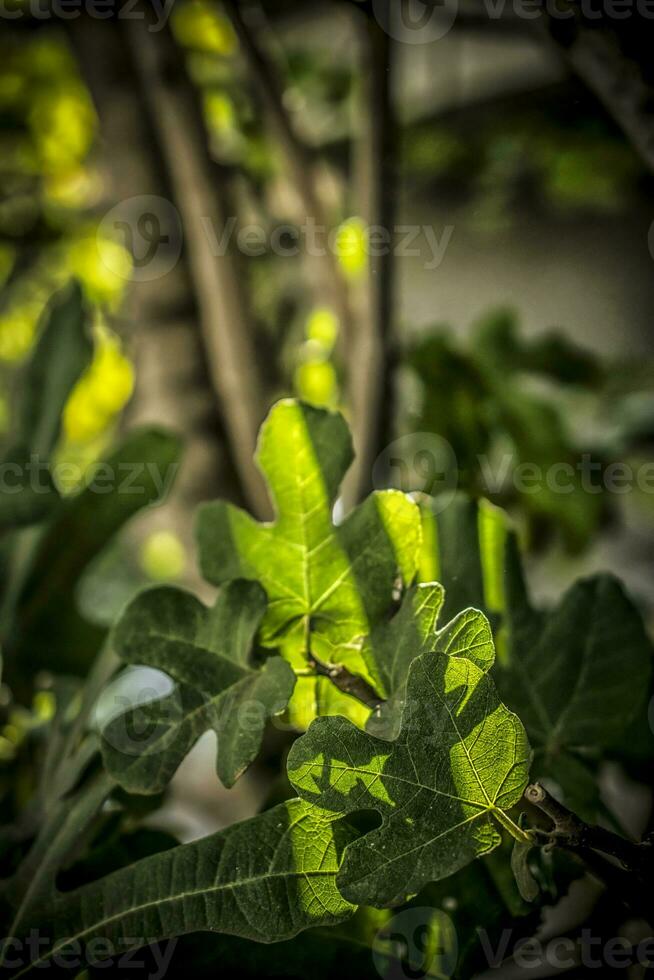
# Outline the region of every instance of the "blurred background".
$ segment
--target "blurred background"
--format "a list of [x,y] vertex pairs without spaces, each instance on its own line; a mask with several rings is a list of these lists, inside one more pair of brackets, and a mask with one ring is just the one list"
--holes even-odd
[[[344,510],[374,485],[429,492],[459,488],[507,507],[520,532],[536,597],[553,599],[577,576],[605,568],[621,577],[651,620],[654,598],[651,558],[654,541],[654,403],[651,320],[654,297],[654,144],[647,45],[651,21],[591,19],[565,7],[573,18],[523,17],[521,5],[407,4],[403,19],[393,3],[174,0],[168,7],[79,3],[76,8],[7,0],[0,15],[0,431],[10,446],[15,404],[52,295],[76,278],[92,314],[92,353],[65,405],[53,457],[54,480],[64,497],[79,495],[115,442],[145,423],[170,428],[183,438],[184,455],[167,499],[127,521],[110,544],[85,551],[68,580],[82,619],[103,631],[137,589],[151,582],[178,582],[207,595],[194,564],[193,515],[197,502],[223,495],[266,517],[270,508],[252,458],[258,426],[276,398],[292,395],[346,412],[359,454],[340,503]],[[185,761],[157,823],[187,840],[255,812],[270,790],[264,761],[227,794],[213,778],[211,735]],[[10,761],[48,703],[48,665],[36,657],[31,670],[35,703],[9,714],[0,733],[0,754]],[[545,473],[560,462],[574,469],[564,492],[544,482],[533,492],[516,486],[515,467],[532,463]],[[79,544],[71,538],[50,542],[54,553],[70,557]],[[593,466],[593,490],[583,484],[579,460]],[[454,451],[443,473],[438,436]],[[620,489],[603,478],[626,465]],[[394,473],[389,446],[407,465]]]

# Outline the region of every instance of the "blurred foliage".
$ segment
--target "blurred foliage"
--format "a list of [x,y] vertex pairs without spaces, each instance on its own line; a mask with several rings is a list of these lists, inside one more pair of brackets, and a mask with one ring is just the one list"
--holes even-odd
[[[31,357],[18,376],[18,396],[13,407],[11,431],[2,456],[2,464],[5,468],[0,507],[2,528],[24,527],[50,516],[57,506],[58,497],[53,456],[61,431],[61,416],[71,389],[87,366],[91,355],[91,344],[87,327],[87,311],[79,285],[73,284],[53,298]],[[13,484],[9,485],[10,470],[13,474]]]
[[634,150],[606,117],[600,115],[581,86],[575,93],[576,98],[554,86],[525,100],[515,98],[450,114],[446,119],[423,120],[406,128],[403,135],[403,166],[417,184],[446,187],[450,195],[469,203],[469,220],[477,227],[493,230],[509,226],[523,211],[527,201],[532,208],[561,215],[587,213],[618,213],[635,198],[639,188],[647,182],[647,171]]
[[[265,235],[261,254],[240,256],[243,272],[247,277],[251,311],[269,356],[262,358],[272,392],[297,390],[315,404],[336,405],[339,395],[335,368],[317,348],[310,349],[304,326],[312,314],[314,299],[309,283],[298,271],[298,261],[277,253],[271,244],[271,232],[284,226],[299,228],[305,219],[303,206],[288,175],[286,161],[274,138],[274,130],[231,26],[220,5],[201,0],[186,0],[175,7],[171,21],[174,36],[186,51],[189,74],[200,90],[211,155],[222,169],[225,186],[239,210],[243,227],[253,224]],[[283,90],[283,102],[293,128],[312,150],[320,150],[338,134],[346,135],[351,127],[352,105],[356,87],[349,58],[334,60],[331,50],[318,46],[308,51],[303,42],[275,44],[275,27],[266,21],[273,42],[268,47]],[[347,213],[347,176],[339,162],[316,152],[316,169],[322,197],[334,229],[332,246],[343,277],[353,285],[362,279],[367,267],[366,232],[364,221]]]
[[348,279],[357,280],[365,273],[368,263],[368,235],[365,223],[360,217],[351,217],[341,224],[337,232],[335,250],[339,264]]
[[317,308],[312,311],[306,323],[305,340],[298,349],[298,363],[295,373],[295,391],[300,398],[314,406],[332,408],[337,407],[339,399],[339,388],[337,376],[331,357],[338,336],[339,326],[337,317],[327,308]]
[[101,320],[95,330],[95,347],[92,361],[71,392],[63,412],[63,437],[57,451],[58,470],[61,476],[59,484],[62,491],[67,492],[80,488],[86,481],[96,458],[109,441],[114,424],[131,396],[134,382],[133,366],[122,351],[119,340]]
[[[6,717],[0,729],[0,762],[9,762],[14,760],[21,747],[32,734],[47,727],[54,717],[56,701],[51,691],[41,690],[35,693],[30,709],[17,704],[11,704],[3,705]],[[6,688],[5,698],[9,701],[9,693]]]
[[645,390],[635,394],[630,390],[634,377],[633,365],[610,363],[570,342],[562,333],[553,330],[531,339],[522,336],[515,312],[499,309],[474,324],[465,343],[457,342],[448,328],[438,328],[413,344],[406,353],[406,365],[420,383],[416,406],[404,421],[406,431],[435,433],[447,440],[456,455],[458,487],[516,510],[525,526],[527,541],[536,546],[558,531],[570,551],[586,548],[604,521],[614,512],[614,502],[602,478],[609,464],[627,458],[654,437],[651,413],[637,413],[638,423],[629,425],[634,398],[652,407],[649,392],[654,366],[636,366]]
[[95,113],[75,60],[59,29],[6,36],[0,40],[0,316],[0,431],[8,427],[8,404],[15,377],[40,334],[40,325],[51,295],[73,276],[81,283],[88,301],[95,307],[94,358],[71,394],[63,413],[63,432],[54,453],[60,477],[59,489],[67,493],[82,486],[85,474],[109,442],[116,422],[132,391],[134,371],[106,317],[119,308],[131,270],[131,256],[116,242],[99,238],[93,213],[103,189],[91,155],[97,128]]
[[174,8],[171,17],[171,27],[176,40],[186,52],[189,70],[202,95],[205,118],[212,153],[218,162],[225,165],[242,167],[255,181],[271,177],[276,171],[274,147],[265,139],[261,111],[238,56],[238,42],[230,22],[217,5],[203,0],[186,0]]
[[171,21],[174,33],[179,43],[192,50],[220,56],[230,56],[235,53],[238,43],[230,22],[217,8],[215,4],[209,3],[204,0],[186,0],[188,1],[173,8]]
[[[95,114],[86,90],[80,80],[76,63],[70,52],[59,39],[51,34],[21,38],[4,36],[0,72],[0,105],[2,109],[2,178],[5,189],[21,179],[20,191],[7,209],[1,213],[3,233],[16,234],[15,221],[5,219],[21,214],[35,223],[44,204],[49,215],[56,217],[57,205],[65,205],[71,182],[78,181],[95,134]],[[20,234],[30,225],[22,224]]]
[[183,545],[178,536],[171,531],[162,530],[150,534],[144,542],[141,549],[140,558],[141,567],[150,580],[161,582],[169,582],[180,578],[184,571],[186,563],[186,555]]
[[[68,497],[60,497],[54,484],[72,490],[62,478],[62,450],[68,446],[66,428],[96,412],[105,421],[118,410],[131,388],[131,369],[111,334],[102,335],[93,348],[90,333],[91,309],[78,285],[72,285],[55,296],[39,329],[38,341],[20,373],[20,396],[12,407],[12,441],[2,456],[3,492],[0,498],[3,536],[0,546],[3,586],[0,598],[0,643],[3,673],[0,688],[0,796],[4,822],[36,795],[35,810],[27,821],[39,820],[39,781],[49,776],[48,753],[55,753],[49,768],[54,771],[60,729],[68,725],[80,684],[67,675],[86,675],[107,634],[108,621],[101,618],[102,602],[93,610],[83,601],[89,575],[111,549],[119,548],[120,568],[111,572],[130,596],[152,578],[175,577],[183,568],[183,548],[166,536],[148,543],[143,569],[130,576],[118,533],[136,513],[164,496],[176,471],[181,445],[176,437],[157,429],[132,431],[102,462],[96,461]],[[9,491],[4,467],[16,467],[26,484],[19,494]],[[110,592],[111,576],[103,577],[99,594]],[[65,794],[68,786],[63,777],[52,792]],[[108,376],[115,380],[107,391],[102,387]],[[87,427],[72,434],[88,436]]]

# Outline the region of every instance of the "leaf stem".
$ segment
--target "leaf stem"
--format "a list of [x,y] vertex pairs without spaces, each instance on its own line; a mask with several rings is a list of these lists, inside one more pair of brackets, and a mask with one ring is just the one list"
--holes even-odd
[[62,755],[62,763],[66,763],[71,755],[77,752],[81,740],[85,732],[99,697],[106,685],[117,671],[120,666],[120,661],[114,650],[109,636],[105,641],[93,663],[83,688],[79,711],[68,733]]
[[[86,828],[97,813],[115,785],[114,781],[104,772],[100,772],[89,784],[81,789],[73,801],[61,801],[50,819],[44,826],[14,879],[7,881],[7,887],[17,902],[17,908],[8,936],[15,936],[22,925],[28,918],[33,906],[52,889],[57,875]],[[3,950],[0,944],[0,966],[3,961]]]
[[506,812],[499,808],[494,808],[490,811],[500,825],[517,841],[523,844],[535,844],[535,839],[533,833],[529,831],[524,830],[510,818]]

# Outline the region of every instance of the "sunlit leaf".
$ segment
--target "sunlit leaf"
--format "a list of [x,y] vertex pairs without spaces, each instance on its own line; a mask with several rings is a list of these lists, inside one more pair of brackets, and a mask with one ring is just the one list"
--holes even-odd
[[117,338],[105,330],[98,331],[93,361],[78,382],[67,401],[64,412],[64,428],[66,438],[73,442],[86,442],[96,437],[107,428],[125,405],[131,395],[134,382],[134,373],[132,365],[121,350]]
[[338,318],[334,312],[328,308],[320,307],[313,310],[308,318],[306,325],[306,335],[308,340],[317,344],[327,353],[331,352],[335,344],[339,331],[339,323]]
[[342,269],[348,277],[354,280],[359,279],[364,273],[368,265],[368,230],[364,222],[359,217],[353,217],[342,223],[337,233],[335,249],[338,262]]
[[[201,567],[206,578],[216,585],[235,578],[258,580],[270,599],[259,635],[263,646],[279,650],[301,676],[291,706],[297,721],[325,711],[321,703],[321,678],[316,679],[315,665],[341,665],[373,686],[378,683],[376,666],[364,643],[373,626],[391,611],[398,583],[410,584],[416,572],[421,533],[418,508],[407,496],[394,490],[372,494],[339,525],[333,524],[332,511],[340,482],[352,459],[352,446],[343,417],[287,399],[275,405],[260,433],[257,461],[269,484],[276,511],[275,522],[263,525],[241,510],[221,501],[200,508],[197,532]],[[340,712],[362,718],[359,703],[335,690],[330,695],[329,712],[338,696]]]
[[338,400],[339,391],[336,373],[334,367],[328,360],[308,360],[297,367],[295,374],[295,389],[301,399],[317,407],[334,407]]
[[318,718],[292,748],[288,760],[289,779],[304,799],[341,814],[375,809],[382,818],[381,825],[348,846],[337,884],[345,897],[352,901],[381,907],[402,901],[428,883],[453,874],[474,858],[493,850],[501,841],[499,827],[507,823],[506,811],[519,801],[526,786],[530,754],[526,734],[518,718],[499,701],[491,678],[468,659],[427,652],[412,662],[407,687],[407,703],[399,736],[391,743],[361,732],[344,718]]

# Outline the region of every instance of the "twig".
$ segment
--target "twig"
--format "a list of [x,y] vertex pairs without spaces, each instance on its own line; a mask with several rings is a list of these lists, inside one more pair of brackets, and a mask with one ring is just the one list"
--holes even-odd
[[647,79],[637,60],[628,57],[623,53],[618,32],[604,24],[586,24],[578,10],[570,4],[570,18],[559,19],[550,16],[548,23],[548,35],[562,49],[565,59],[573,71],[598,98],[630,141],[650,170],[654,172],[654,114],[652,110],[654,87]]
[[342,693],[354,697],[373,710],[378,708],[384,703],[384,699],[379,696],[371,685],[367,683],[364,679],[353,674],[341,665],[330,665],[322,663],[312,656],[310,662],[314,669],[317,676],[323,676],[329,678],[332,682]]
[[640,874],[649,873],[654,869],[654,847],[648,843],[635,843],[596,825],[588,824],[549,794],[540,784],[536,783],[529,786],[525,792],[525,799],[550,818],[554,826],[549,835],[552,842],[571,850],[585,851],[590,850],[615,858],[625,870],[632,871]]
[[394,260],[392,239],[394,224],[396,191],[395,128],[392,100],[393,62],[393,43],[389,35],[380,25],[376,17],[367,13],[362,19],[360,79],[362,88],[359,143],[360,151],[359,179],[362,215],[369,229],[383,229],[389,247],[369,252],[368,281],[362,316],[351,346],[349,386],[353,420],[353,435],[357,458],[345,485],[347,502],[354,503],[362,498],[371,487],[373,465],[391,429],[393,414],[391,366],[392,324],[394,296]]
[[536,807],[553,822],[553,829],[546,834],[537,831],[540,844],[545,841],[566,851],[582,862],[588,872],[613,893],[617,895],[622,903],[634,914],[652,923],[651,879],[654,868],[654,848],[649,842],[635,843],[597,826],[588,824],[549,794],[539,783],[528,786],[524,796],[526,801]]

